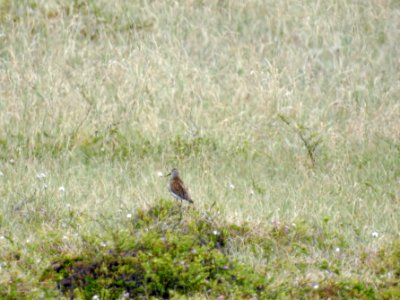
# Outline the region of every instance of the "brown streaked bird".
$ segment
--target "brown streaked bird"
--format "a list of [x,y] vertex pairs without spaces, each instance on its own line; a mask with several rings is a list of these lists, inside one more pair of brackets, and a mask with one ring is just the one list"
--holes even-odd
[[193,201],[190,196],[183,182],[179,176],[178,170],[174,168],[173,168],[170,173],[165,176],[169,176],[171,175],[170,181],[169,190],[172,196],[177,199],[182,201],[183,200],[190,202],[188,203],[193,203]]

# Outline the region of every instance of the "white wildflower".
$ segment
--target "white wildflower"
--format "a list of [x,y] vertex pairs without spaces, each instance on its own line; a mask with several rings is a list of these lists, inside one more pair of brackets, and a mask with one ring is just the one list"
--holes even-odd
[[93,296],[92,299],[93,300],[100,300],[100,298],[97,294]]
[[158,171],[157,172],[157,176],[159,177],[163,177],[164,176],[163,173],[164,172]]
[[338,246],[336,249],[335,247],[335,252],[339,253],[340,252],[340,248]]
[[1,170],[0,172],[0,177],[3,176],[4,176],[4,174]]
[[64,186],[60,186],[58,190],[60,193],[64,193],[65,191],[65,187]]
[[35,176],[40,180],[41,180],[47,177],[47,175],[43,172],[40,173]]
[[235,185],[234,184],[230,182],[228,185],[229,188],[233,190],[234,188],[235,190]]
[[373,238],[377,238],[379,236],[378,232],[375,231],[371,233],[371,235]]
[[129,219],[132,218],[132,214],[130,213],[129,213],[125,216]]
[[217,230],[213,230],[213,234],[217,236],[218,235],[221,233]]

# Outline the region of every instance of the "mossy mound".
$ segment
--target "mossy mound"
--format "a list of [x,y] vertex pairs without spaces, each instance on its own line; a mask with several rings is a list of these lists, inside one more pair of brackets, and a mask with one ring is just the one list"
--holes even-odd
[[42,278],[47,280],[51,279],[57,281],[58,289],[67,296],[90,299],[96,294],[102,299],[115,299],[123,296],[140,299],[153,297],[167,299],[177,294],[188,295],[199,293],[206,295],[247,298],[262,297],[266,282],[264,274],[255,272],[249,267],[235,261],[228,255],[226,247],[231,232],[239,230],[235,227],[217,225],[216,216],[208,213],[201,213],[191,207],[184,207],[174,202],[163,201],[148,210],[139,210],[133,219],[129,232],[120,233],[114,249],[110,249],[105,253],[88,252],[78,257],[65,257],[53,263],[52,268],[45,271]]
[[[78,256],[59,257],[42,275],[42,280],[47,287],[56,282],[58,291],[70,298],[91,299],[96,295],[101,299],[165,299],[196,296],[214,299],[222,295],[227,299],[252,299],[319,298],[395,299],[399,293],[398,279],[399,273],[399,243],[395,242],[377,253],[360,255],[360,259],[379,280],[375,282],[355,275],[350,277],[343,272],[342,255],[336,254],[330,256],[325,253],[334,252],[338,245],[343,252],[350,247],[339,233],[316,227],[312,227],[303,222],[290,225],[274,222],[254,227],[249,224],[231,224],[221,219],[216,209],[198,210],[193,206],[182,205],[175,201],[162,201],[148,209],[138,210],[131,220],[123,230],[112,232],[112,246],[99,252],[96,242]],[[240,253],[245,253],[244,256],[264,260],[264,264],[258,262],[256,270],[245,260],[239,261]],[[310,259],[316,252],[326,254],[319,259]],[[319,274],[318,282],[306,274]]]

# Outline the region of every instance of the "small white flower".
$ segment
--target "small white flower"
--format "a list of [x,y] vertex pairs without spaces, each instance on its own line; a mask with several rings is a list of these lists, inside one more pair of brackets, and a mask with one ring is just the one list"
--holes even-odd
[[213,230],[213,234],[217,236],[218,235],[221,233],[217,230]]
[[130,213],[129,213],[125,216],[129,219],[132,218],[132,214]]
[[378,232],[375,231],[371,233],[371,235],[373,238],[377,238],[379,236]]
[[0,240],[5,240],[5,237],[4,236],[0,236]]
[[[285,96],[290,96],[292,93],[292,91],[286,91],[285,94]],[[291,108],[290,106],[289,108]]]
[[71,206],[68,202],[66,205],[66,208],[71,208]]
[[64,193],[65,191],[65,187],[64,186],[60,186],[59,189],[58,189],[60,193]]
[[229,188],[233,190],[234,188],[235,190],[235,185],[234,184],[230,182],[228,185]]
[[340,252],[340,248],[338,246],[336,249],[335,247],[335,252],[339,253]]
[[122,299],[121,297],[122,300],[127,299],[129,299],[130,295],[129,292],[124,292],[122,295]]
[[10,159],[9,162],[10,164],[14,164],[15,162],[15,160],[14,159]]
[[107,242],[101,242],[100,245],[102,247],[106,247],[107,246]]
[[5,175],[4,174],[4,173],[0,171],[0,177]]
[[68,240],[68,237],[65,235],[63,235],[62,239],[64,240]]
[[100,297],[98,295],[94,295],[92,298],[92,300],[100,300]]
[[42,172],[38,174],[37,173],[36,177],[41,180],[45,178],[46,178],[47,175],[43,172]]
[[31,242],[30,239],[27,239],[26,242],[27,243],[29,244]]
[[158,177],[163,177],[164,176],[163,173],[164,172],[158,171],[157,174]]
[[319,285],[317,284],[313,284],[312,287],[313,289],[317,290],[319,287]]
[[394,278],[394,273],[392,272],[388,272],[385,274],[383,274],[384,277],[389,278],[389,279]]
[[251,189],[250,191],[250,195],[254,195],[255,194],[254,190]]
[[46,185],[45,183],[43,186],[44,189],[47,189],[48,187],[47,183]]

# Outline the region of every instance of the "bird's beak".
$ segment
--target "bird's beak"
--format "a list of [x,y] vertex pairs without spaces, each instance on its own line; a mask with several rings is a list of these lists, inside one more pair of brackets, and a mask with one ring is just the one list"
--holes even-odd
[[163,176],[166,177],[171,175],[171,173],[167,174]]

